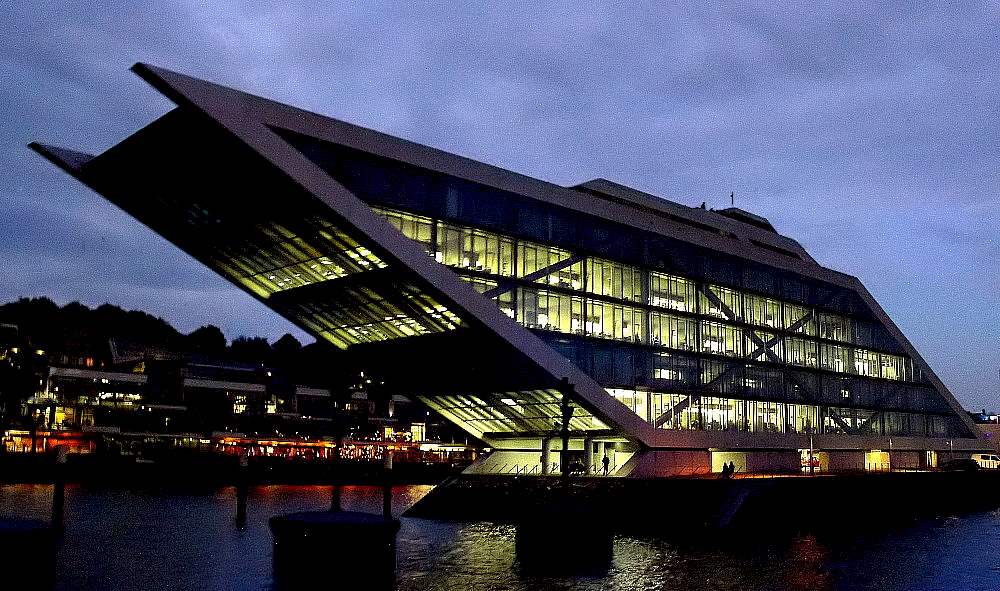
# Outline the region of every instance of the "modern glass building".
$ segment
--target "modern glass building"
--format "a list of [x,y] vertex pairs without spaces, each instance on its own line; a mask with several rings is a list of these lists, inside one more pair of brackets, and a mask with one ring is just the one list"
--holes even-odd
[[553,184],[140,63],[132,69],[177,104],[177,108],[96,157],[33,143],[34,148],[114,203],[305,330],[360,355],[400,392],[419,399],[495,450],[470,471],[542,475],[563,470],[559,452],[565,437],[574,467],[589,473],[649,477],[717,470],[731,460],[739,470],[877,470],[934,466],[940,460],[990,448],[949,392],[856,278],[819,266],[797,242],[778,233],[765,218],[734,208],[719,210],[687,207],[598,178],[571,188]]

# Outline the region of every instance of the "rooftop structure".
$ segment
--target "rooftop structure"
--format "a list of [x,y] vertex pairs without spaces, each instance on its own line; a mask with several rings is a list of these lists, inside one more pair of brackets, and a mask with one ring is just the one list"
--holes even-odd
[[134,71],[176,103],[178,107],[97,157],[34,143],[36,150],[148,226],[317,338],[360,352],[395,388],[422,401],[496,451],[470,470],[542,474],[564,469],[553,453],[566,435],[574,463],[584,471],[624,476],[660,476],[714,470],[731,461],[738,470],[798,470],[803,463],[833,470],[931,466],[947,456],[991,449],[951,395],[858,279],[820,266],[795,240],[778,234],[765,218],[742,210],[691,208],[602,179],[566,188],[152,66],[137,64]]

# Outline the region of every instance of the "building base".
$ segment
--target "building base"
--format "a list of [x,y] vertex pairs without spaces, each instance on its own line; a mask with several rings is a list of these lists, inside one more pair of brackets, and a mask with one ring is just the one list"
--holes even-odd
[[572,478],[565,486],[558,478],[536,477],[461,475],[442,483],[403,515],[409,517],[522,524],[524,516],[543,513],[546,508],[572,504],[582,519],[611,525],[615,533],[664,537],[685,536],[722,529],[834,531],[894,525],[921,518],[1000,508],[1000,469],[965,472],[910,472],[724,479],[719,477],[626,479],[606,478]]

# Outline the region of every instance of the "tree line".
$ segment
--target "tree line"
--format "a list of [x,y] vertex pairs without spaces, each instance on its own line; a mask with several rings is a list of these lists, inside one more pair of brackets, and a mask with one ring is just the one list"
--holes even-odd
[[235,361],[285,369],[306,383],[315,381],[311,375],[321,370],[325,375],[320,381],[329,382],[329,372],[342,358],[341,350],[323,341],[303,346],[292,334],[286,334],[270,344],[265,337],[240,335],[229,342],[221,329],[214,325],[202,326],[187,334],[181,333],[166,321],[143,311],[127,310],[108,303],[92,308],[75,301],[60,307],[47,297],[26,298],[0,305],[0,325],[4,325],[0,345],[10,347],[19,345],[40,352],[50,362],[59,363],[61,355],[76,359],[91,358],[97,366],[110,365],[110,351],[108,343],[112,339],[227,361]]

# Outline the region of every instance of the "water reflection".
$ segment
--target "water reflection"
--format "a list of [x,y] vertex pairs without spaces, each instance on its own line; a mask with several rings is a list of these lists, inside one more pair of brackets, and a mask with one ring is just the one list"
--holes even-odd
[[[614,537],[610,562],[597,569],[580,568],[573,572],[545,567],[560,539],[553,533],[550,551],[543,548],[530,561],[518,556],[515,526],[404,519],[397,540],[396,590],[535,591],[555,589],[579,591],[743,590],[750,591],[932,590],[947,589],[994,591],[1000,587],[1000,556],[990,550],[1000,541],[1000,515],[994,512],[928,521],[876,534],[803,534],[775,539],[751,533],[745,537],[728,534],[693,540],[680,535],[671,540]],[[248,493],[245,523],[241,529],[236,522],[237,494],[234,488],[202,490],[120,490],[73,486],[66,493],[66,529],[57,549],[53,590],[236,589],[278,591],[272,580],[271,539],[266,520],[273,515],[327,509],[330,501],[330,487],[280,486],[254,487]],[[0,485],[0,516],[46,519],[51,503],[51,486]],[[376,487],[345,487],[343,494],[344,509],[381,512],[381,491]],[[396,487],[392,509],[397,516],[431,487]],[[351,540],[321,540],[307,550],[319,561]],[[338,575],[332,573],[329,588],[337,588]]]
[[825,590],[830,589],[830,574],[828,569],[829,553],[828,548],[813,535],[805,534],[794,537],[784,557],[784,574],[781,578],[787,591]]

